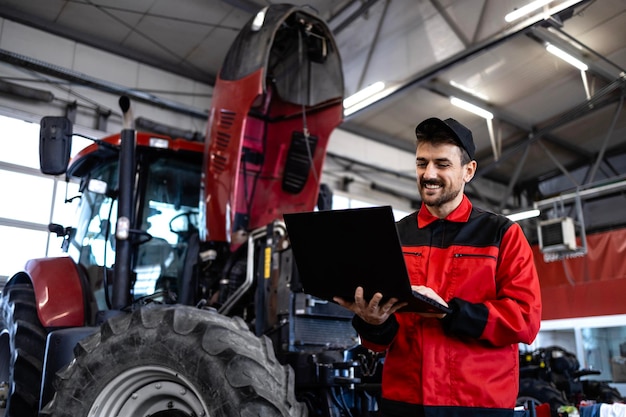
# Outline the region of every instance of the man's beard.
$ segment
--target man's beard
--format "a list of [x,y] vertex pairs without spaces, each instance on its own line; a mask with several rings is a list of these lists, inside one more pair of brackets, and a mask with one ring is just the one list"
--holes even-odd
[[[446,187],[444,183],[437,181],[421,181],[418,185],[419,190],[422,200],[426,206],[438,208],[454,200],[458,196],[461,191],[461,188],[456,189],[451,189]],[[425,187],[426,184],[441,185],[442,187],[438,196],[426,195],[427,190]]]

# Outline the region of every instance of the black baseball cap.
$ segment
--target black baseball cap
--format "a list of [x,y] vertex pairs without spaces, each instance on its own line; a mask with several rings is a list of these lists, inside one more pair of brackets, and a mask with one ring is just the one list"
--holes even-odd
[[462,149],[466,150],[471,160],[474,160],[475,150],[475,145],[473,139],[472,132],[466,127],[454,119],[450,118],[443,120],[433,117],[425,120],[418,124],[416,128],[416,135],[419,133],[424,134],[428,134],[436,130],[443,130],[449,133]]

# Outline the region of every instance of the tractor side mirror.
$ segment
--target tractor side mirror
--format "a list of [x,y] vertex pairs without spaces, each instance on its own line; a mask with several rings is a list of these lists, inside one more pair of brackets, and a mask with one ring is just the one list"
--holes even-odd
[[40,168],[42,173],[52,175],[59,175],[65,173],[69,162],[72,138],[72,123],[68,118],[47,116],[43,118],[40,123],[40,141],[39,145],[40,157]]

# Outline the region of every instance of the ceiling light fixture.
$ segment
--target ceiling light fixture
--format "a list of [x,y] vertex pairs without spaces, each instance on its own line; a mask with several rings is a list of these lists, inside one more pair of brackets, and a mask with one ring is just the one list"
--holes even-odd
[[363,101],[375,94],[383,90],[385,86],[384,82],[379,81],[370,85],[350,96],[344,99],[343,103],[345,108],[350,108],[358,103]]
[[452,96],[450,99],[450,103],[456,106],[479,116],[485,119],[490,120],[494,118],[494,115],[490,112],[477,106],[466,101],[460,99],[456,97]]
[[541,214],[539,209],[529,209],[531,210],[521,211],[523,212],[514,213],[506,215],[506,217],[515,222],[518,221],[531,218],[537,217]]
[[552,44],[548,43],[546,46],[546,50],[552,54],[556,56],[582,71],[587,71],[588,67],[585,63],[576,58],[562,50]]
[[369,105],[378,100],[384,91],[385,87],[385,82],[379,81],[370,85],[343,100],[344,109],[344,113],[346,116],[355,112]]
[[505,22],[511,22],[516,20],[548,4],[554,0],[535,0],[530,3],[515,10],[505,15]]

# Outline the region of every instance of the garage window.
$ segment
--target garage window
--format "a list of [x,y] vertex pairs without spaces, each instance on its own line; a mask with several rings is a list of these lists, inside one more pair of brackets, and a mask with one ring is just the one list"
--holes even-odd
[[[23,269],[25,262],[29,259],[41,257],[62,255],[61,247],[62,239],[48,233],[48,224],[52,222],[67,225],[72,224],[77,202],[65,204],[65,200],[78,194],[78,184],[65,182],[64,176],[54,177],[43,175],[39,169],[39,125],[0,115],[0,194],[2,198],[0,202],[0,251],[3,255],[0,263],[0,282]],[[86,145],[87,141],[75,140],[72,153],[76,153]]]

